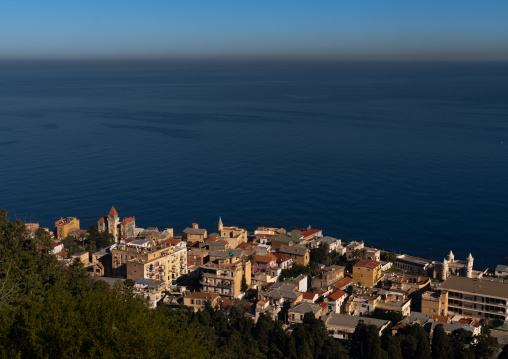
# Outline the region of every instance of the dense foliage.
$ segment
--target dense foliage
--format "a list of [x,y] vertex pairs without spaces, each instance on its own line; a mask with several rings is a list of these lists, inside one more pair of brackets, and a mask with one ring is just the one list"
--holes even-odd
[[10,221],[5,211],[0,211],[0,357],[45,358],[86,358],[90,357],[113,358],[158,358],[162,357],[183,358],[203,358],[208,356],[206,346],[200,341],[194,324],[181,325],[176,318],[148,309],[142,300],[133,296],[130,291],[119,288],[112,289],[103,281],[93,282],[79,262],[66,267],[60,265],[54,256],[48,254],[50,239],[46,231],[38,230],[33,237],[27,232],[23,223]]

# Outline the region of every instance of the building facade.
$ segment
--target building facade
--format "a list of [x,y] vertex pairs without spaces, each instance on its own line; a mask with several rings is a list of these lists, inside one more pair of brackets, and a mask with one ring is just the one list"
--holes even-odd
[[163,243],[152,247],[149,242],[140,240],[124,244],[116,245],[112,250],[112,267],[114,275],[129,279],[140,278],[154,279],[163,281],[166,286],[174,284],[177,278],[187,273],[187,251],[186,242],[175,240],[173,244]]
[[237,298],[242,293],[241,289],[243,277],[245,279],[245,283],[249,286],[251,283],[251,262],[247,260],[238,260],[236,257],[210,262],[200,267],[201,279],[200,278],[201,290],[203,292],[214,293],[218,294],[222,297],[232,299]]
[[360,286],[367,287],[371,287],[375,285],[382,279],[381,268],[381,263],[376,261],[370,260],[361,260],[353,265],[353,283]]
[[441,291],[448,291],[448,312],[450,313],[462,315],[474,318],[485,318],[491,320],[501,320],[508,323],[508,283],[456,276],[450,276],[440,287]]
[[55,228],[56,228],[55,232],[56,238],[61,239],[62,239],[68,236],[70,230],[75,229],[79,231],[80,227],[80,220],[75,217],[68,217],[66,218],[61,218],[57,221],[55,223]]

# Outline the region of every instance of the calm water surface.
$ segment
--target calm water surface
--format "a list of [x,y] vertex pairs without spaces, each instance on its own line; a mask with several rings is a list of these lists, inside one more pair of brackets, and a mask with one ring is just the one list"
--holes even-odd
[[292,227],[309,225],[344,240],[365,240],[367,244],[440,260],[452,249],[461,260],[472,251],[477,269],[503,264],[508,253],[508,64],[388,64],[337,64],[157,63],[153,62],[137,63],[5,63],[0,63],[0,207],[6,208],[12,216],[51,227],[60,216],[78,216],[84,228],[108,212],[113,203],[122,217],[134,215],[139,226],[174,227],[177,232],[194,222],[214,232],[219,215],[226,225],[237,225],[253,229],[259,225]]

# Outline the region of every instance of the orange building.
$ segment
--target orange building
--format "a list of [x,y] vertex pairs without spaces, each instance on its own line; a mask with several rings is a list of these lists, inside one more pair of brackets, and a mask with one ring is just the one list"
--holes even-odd
[[80,228],[80,224],[79,220],[75,217],[69,217],[65,218],[59,218],[61,219],[55,222],[56,231],[55,233],[57,238],[64,238],[68,236],[71,229],[75,229],[79,230]]

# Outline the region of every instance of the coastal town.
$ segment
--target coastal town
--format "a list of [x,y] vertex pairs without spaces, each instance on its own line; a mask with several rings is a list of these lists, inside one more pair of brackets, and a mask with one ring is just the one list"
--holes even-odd
[[[52,237],[52,253],[65,265],[80,261],[93,279],[106,282],[111,286],[127,286],[136,294],[146,299],[147,306],[189,307],[197,311],[209,306],[227,313],[234,307],[241,309],[245,316],[257,321],[261,315],[269,315],[272,319],[281,321],[286,329],[290,330],[310,314],[323,321],[329,336],[344,341],[349,340],[360,322],[376,327],[380,336],[388,332],[395,334],[406,326],[418,324],[425,328],[430,340],[437,325],[441,324],[447,334],[462,328],[473,336],[480,336],[485,327],[493,328],[500,344],[507,344],[508,314],[508,266],[499,265],[493,270],[474,270],[474,255],[470,254],[465,258],[456,258],[452,250],[440,261],[425,259],[369,247],[362,241],[348,242],[326,235],[324,230],[309,227],[288,229],[261,226],[252,231],[223,223],[222,218],[218,219],[217,228],[209,229],[202,228],[194,222],[177,234],[173,228],[136,227],[135,217],[121,217],[113,206],[106,215],[98,219],[95,230],[100,234],[107,235],[110,241],[104,248],[85,246],[91,231],[80,228],[80,219],[73,217],[56,219],[55,229],[45,229]],[[25,223],[29,231],[39,230],[38,223]]]

